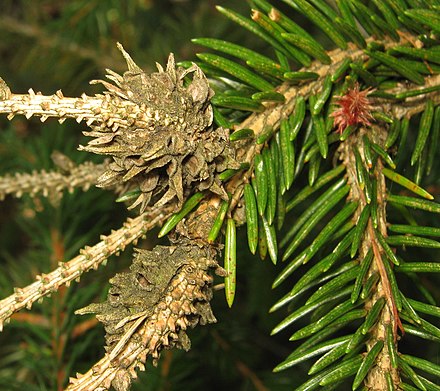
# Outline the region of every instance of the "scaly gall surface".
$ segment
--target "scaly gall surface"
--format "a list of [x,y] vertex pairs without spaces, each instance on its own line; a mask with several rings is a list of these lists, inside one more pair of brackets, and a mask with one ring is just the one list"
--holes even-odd
[[162,349],[176,347],[188,350],[191,344],[185,330],[198,324],[208,324],[216,321],[210,306],[212,277],[208,273],[209,268],[214,268],[218,274],[223,272],[214,259],[216,252],[212,247],[199,247],[181,239],[174,246],[157,246],[152,251],[138,250],[129,272],[116,274],[110,281],[111,286],[105,303],[93,304],[75,312],[79,314],[95,313],[98,320],[103,323],[106,331],[107,353],[90,371],[71,380],[68,390],[105,390],[112,386],[118,391],[128,391],[131,384],[131,379],[136,378],[136,369],[144,370],[144,363],[149,355],[155,364]]
[[229,143],[229,130],[213,127],[213,114],[210,101],[214,93],[201,69],[195,63],[189,68],[176,67],[173,54],[170,55],[165,69],[157,63],[158,72],[147,74],[138,67],[118,43],[129,69],[122,76],[107,69],[107,77],[110,81],[96,80],[91,83],[101,83],[107,90],[92,97],[83,94],[80,98],[67,98],[59,91],[51,96],[45,96],[30,89],[28,94],[13,94],[5,82],[0,78],[0,113],[7,113],[10,120],[19,113],[28,117],[39,116],[43,122],[50,117],[58,118],[60,122],[73,117],[78,122],[84,121],[91,130],[82,133],[92,138],[86,146],[79,146],[82,150],[111,157],[112,161],[97,180],[97,187],[114,188],[131,203],[130,209],[139,206],[142,213],[148,206],[160,207],[172,203],[180,207],[191,192],[209,190],[227,200],[227,195],[218,176],[223,170],[239,168],[234,149]]

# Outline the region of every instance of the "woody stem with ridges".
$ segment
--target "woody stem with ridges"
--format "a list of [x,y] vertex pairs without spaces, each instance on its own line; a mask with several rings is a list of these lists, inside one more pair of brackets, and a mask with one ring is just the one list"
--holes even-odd
[[[369,332],[369,338],[366,343],[368,352],[378,341],[386,341],[386,326],[391,326],[394,336],[394,343],[397,348],[398,329],[403,330],[396,305],[396,301],[392,292],[385,262],[389,262],[379,241],[377,235],[387,236],[386,227],[386,189],[385,178],[382,172],[383,164],[379,156],[375,165],[368,174],[372,181],[376,181],[376,193],[371,196],[376,197],[377,207],[373,208],[374,218],[370,215],[359,246],[358,257],[360,264],[370,250],[373,254],[373,260],[365,278],[364,284],[372,274],[378,274],[379,278],[370,295],[366,299],[364,306],[368,312],[377,300],[385,298],[385,304],[376,323]],[[374,126],[368,129],[361,128],[340,145],[339,152],[347,171],[348,181],[351,188],[349,198],[354,201],[358,201],[359,205],[355,219],[359,218],[361,212],[368,204],[363,188],[358,179],[355,154],[355,150],[358,150],[366,173],[368,169],[365,159],[363,136],[366,135],[377,144],[383,145],[387,135],[387,131],[385,127]],[[396,387],[400,382],[400,377],[397,369],[393,368],[387,346],[386,343],[376,359],[376,365],[372,367],[365,380],[366,387],[371,390],[387,390],[387,382],[385,374],[389,373]]]

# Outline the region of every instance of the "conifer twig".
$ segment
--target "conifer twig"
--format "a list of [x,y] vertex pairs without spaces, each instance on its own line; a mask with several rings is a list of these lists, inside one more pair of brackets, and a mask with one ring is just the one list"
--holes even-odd
[[[253,114],[240,124],[235,127],[236,131],[242,129],[253,129],[256,137],[263,132],[266,127],[279,128],[281,120],[292,114],[298,95],[306,99],[319,90],[325,77],[332,74],[346,58],[350,58],[354,61],[366,58],[365,52],[349,42],[349,48],[345,51],[338,49],[327,52],[332,61],[329,66],[316,61],[309,67],[302,70],[315,72],[320,76],[317,80],[298,86],[286,82],[275,90],[285,97],[285,102],[281,104],[269,104],[264,112]],[[436,103],[440,102],[440,94],[436,91],[397,101],[391,101],[384,99],[372,99],[373,109],[388,113],[399,119],[419,113],[424,110],[425,101],[428,97]],[[240,146],[237,150],[237,161],[252,163],[255,155],[262,149],[262,145],[255,144],[254,140],[235,143]],[[249,178],[253,171],[252,167],[244,176],[237,176],[228,183],[228,191],[234,194],[231,203],[230,210],[234,209],[241,197],[243,185]],[[412,89],[402,83],[389,92],[396,94],[402,91],[416,91],[426,87],[440,85],[440,74],[425,77],[425,83],[424,87],[414,86]],[[383,41],[386,48],[396,46],[400,44],[393,41]]]
[[[367,274],[366,279],[375,273],[379,274],[380,278],[372,294],[367,299],[364,305],[367,310],[371,309],[376,301],[384,297],[387,303],[383,308],[378,321],[370,332],[370,337],[366,344],[368,352],[377,342],[386,340],[386,326],[390,325],[394,334],[394,344],[398,342],[397,329],[403,330],[396,304],[385,268],[384,263],[390,261],[382,256],[383,249],[376,236],[371,215],[367,224],[367,228],[362,237],[359,249],[359,259],[363,260],[372,248],[374,259]],[[341,157],[347,169],[348,181],[351,187],[350,198],[359,202],[357,217],[368,204],[362,186],[358,181],[356,162],[354,150],[358,150],[363,160],[365,155],[362,136],[366,134],[376,142],[383,145],[388,131],[383,127],[373,126],[368,131],[364,128],[360,129],[341,145],[340,149]],[[376,360],[377,365],[370,371],[366,380],[367,387],[374,385],[374,389],[386,389],[386,380],[385,373],[389,373],[393,379],[394,384],[400,384],[400,377],[398,371],[391,364],[389,353],[385,347],[379,354]],[[386,191],[385,180],[382,170],[383,166],[379,158],[373,174],[377,182],[377,209],[375,210],[377,230],[386,237],[386,224],[385,197]]]
[[55,171],[49,171],[43,170],[39,172],[35,171],[31,173],[17,173],[13,175],[6,175],[0,178],[0,200],[3,200],[8,194],[20,198],[23,194],[27,193],[33,196],[40,193],[44,196],[53,196],[60,193],[65,189],[72,193],[75,188],[81,188],[85,191],[97,183],[97,179],[106,169],[107,164],[95,164],[91,162],[85,162],[85,163],[75,166],[66,173]]
[[98,94],[92,97],[84,94],[79,98],[75,98],[65,97],[59,89],[55,94],[48,96],[44,95],[40,92],[35,93],[33,89],[29,89],[27,94],[3,93],[7,96],[2,100],[0,98],[0,113],[5,113],[10,120],[16,115],[23,115],[28,119],[34,116],[38,116],[43,123],[50,117],[58,118],[59,123],[63,122],[68,118],[75,119],[78,123],[85,121],[89,127],[91,124],[107,126],[114,131],[121,127],[127,127],[134,124],[140,126],[144,125],[151,117],[145,107],[141,107],[130,101],[126,100],[114,100],[109,94],[103,95]]
[[[421,112],[425,109],[426,99],[431,99],[436,104],[440,103],[440,97],[439,88],[436,91],[418,95],[413,97],[409,97],[398,101],[393,101],[383,100],[381,106],[383,111],[391,114],[396,118],[410,117]],[[413,92],[440,85],[440,74],[436,74],[434,75],[425,77],[425,81],[423,87],[408,88],[408,86],[403,83],[399,83],[399,85],[393,89],[386,91],[392,94],[397,94],[400,92]]]
[[69,285],[74,279],[79,279],[82,273],[97,268],[112,255],[124,250],[127,245],[134,243],[155,225],[160,224],[167,218],[171,211],[165,209],[148,211],[141,215],[135,218],[129,218],[122,227],[114,231],[109,236],[101,236],[101,241],[92,247],[87,246],[80,250],[80,254],[69,261],[59,263],[59,267],[50,273],[37,276],[35,282],[23,288],[14,288],[14,294],[0,301],[0,330],[3,330],[3,323],[9,319],[12,314],[24,308],[30,309],[33,303],[42,298],[58,290],[61,285]]

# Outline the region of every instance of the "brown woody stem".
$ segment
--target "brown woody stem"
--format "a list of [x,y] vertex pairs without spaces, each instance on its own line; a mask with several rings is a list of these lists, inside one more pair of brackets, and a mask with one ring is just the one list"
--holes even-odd
[[[386,204],[385,199],[386,191],[385,178],[382,173],[383,165],[379,157],[371,175],[377,180],[377,194],[371,195],[377,199],[377,211],[375,220],[377,227],[373,228],[373,218],[369,217],[367,228],[363,235],[359,250],[359,259],[361,263],[368,251],[372,249],[374,258],[364,282],[374,273],[378,273],[380,277],[370,296],[366,298],[365,307],[368,312],[376,301],[383,297],[386,301],[378,320],[369,333],[369,338],[366,344],[368,352],[378,340],[385,341],[387,325],[391,325],[394,333],[394,342],[397,346],[398,338],[397,331],[398,327],[403,331],[398,312],[384,263],[389,261],[384,255],[384,251],[377,238],[376,230],[386,237]],[[351,136],[340,146],[339,151],[347,170],[348,182],[351,188],[349,199],[359,201],[359,206],[356,214],[358,219],[361,212],[367,205],[366,197],[357,175],[354,149],[359,150],[366,171],[367,165],[364,159],[364,144],[361,137],[368,132],[368,137],[380,145],[384,143],[387,133],[387,129],[375,126],[367,130],[362,128]],[[386,372],[390,374],[396,387],[400,382],[400,377],[397,369],[392,366],[386,343],[383,349],[379,354],[374,365],[367,376],[365,382],[366,387],[371,390],[387,390]]]

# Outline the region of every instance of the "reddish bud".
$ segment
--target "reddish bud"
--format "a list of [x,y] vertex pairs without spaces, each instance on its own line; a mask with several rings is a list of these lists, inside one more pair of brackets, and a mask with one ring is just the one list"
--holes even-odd
[[336,98],[336,104],[341,107],[339,108],[330,115],[334,118],[334,127],[337,127],[337,131],[341,134],[348,126],[357,125],[370,126],[373,118],[370,112],[372,107],[367,96],[372,90],[371,87],[361,91],[358,83],[356,82],[353,86],[348,89],[345,95]]

